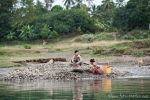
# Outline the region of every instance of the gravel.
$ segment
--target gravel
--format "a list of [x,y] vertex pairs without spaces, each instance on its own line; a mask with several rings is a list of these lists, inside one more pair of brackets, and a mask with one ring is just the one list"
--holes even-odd
[[48,63],[40,64],[30,64],[30,65],[18,68],[16,68],[10,69],[12,68],[6,69],[0,69],[0,76],[1,76],[0,80],[3,81],[20,81],[25,80],[23,81],[34,80],[74,80],[78,79],[93,78],[99,79],[104,78],[114,78],[119,77],[132,76],[132,74],[134,74],[129,71],[125,70],[121,70],[115,67],[110,68],[112,69],[112,70],[111,74],[94,75],[91,71],[91,66],[89,65],[85,65],[85,64],[80,67],[77,67],[72,65],[68,62],[56,62],[52,64]]

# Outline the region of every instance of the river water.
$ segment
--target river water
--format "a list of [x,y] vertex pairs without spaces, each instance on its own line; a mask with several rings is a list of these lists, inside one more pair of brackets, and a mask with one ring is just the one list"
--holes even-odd
[[142,78],[137,78],[109,79],[96,80],[90,79],[76,80],[56,81],[41,81],[22,83],[14,83],[4,82],[0,82],[0,100],[142,100],[150,100],[150,78],[144,78],[140,77]]

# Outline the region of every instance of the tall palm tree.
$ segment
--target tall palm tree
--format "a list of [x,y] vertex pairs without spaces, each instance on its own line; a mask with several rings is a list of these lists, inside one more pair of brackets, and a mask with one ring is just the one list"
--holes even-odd
[[91,9],[91,13],[92,17],[96,17],[97,11],[97,6],[96,5],[92,5]]
[[119,7],[123,7],[125,2],[124,1],[126,0],[116,0],[116,6]]
[[88,1],[88,5],[90,8],[92,4],[93,6],[93,1],[95,0],[86,0],[87,3]]
[[53,2],[54,4],[54,0],[44,0],[46,5],[45,5],[48,10],[50,6],[51,9]]
[[64,4],[65,7],[66,5],[66,9],[70,8],[72,4],[73,6],[75,3],[75,1],[73,0],[63,0]]
[[82,4],[83,0],[75,0],[76,2],[76,8],[81,8],[83,4],[83,2]]
[[114,7],[114,3],[113,0],[102,0],[102,5],[104,9],[105,10],[109,10],[113,8]]

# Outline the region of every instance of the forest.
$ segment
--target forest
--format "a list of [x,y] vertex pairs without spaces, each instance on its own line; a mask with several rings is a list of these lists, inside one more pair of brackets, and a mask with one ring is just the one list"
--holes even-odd
[[[74,34],[93,34],[97,32],[117,32],[117,38],[129,39],[131,40],[135,38],[140,39],[150,38],[150,32],[149,28],[150,20],[150,0],[130,0],[126,3],[125,0],[102,0],[101,5],[94,5],[92,0],[61,0],[64,6],[56,5],[52,5],[56,0],[44,0],[44,2],[37,0],[23,0],[0,0],[0,41],[12,41],[16,40],[20,41],[24,41],[40,39],[54,39],[61,36],[65,35]],[[86,4],[82,2],[88,2]]]

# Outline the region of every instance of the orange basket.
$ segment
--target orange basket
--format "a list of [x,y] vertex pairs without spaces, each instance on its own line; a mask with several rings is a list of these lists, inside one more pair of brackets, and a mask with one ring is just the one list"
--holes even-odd
[[111,73],[111,69],[109,65],[105,65],[103,66],[104,74],[110,74]]

